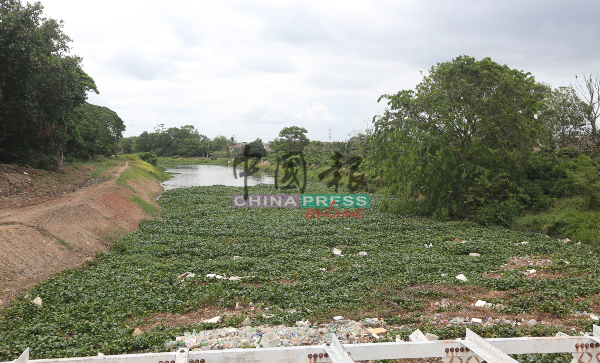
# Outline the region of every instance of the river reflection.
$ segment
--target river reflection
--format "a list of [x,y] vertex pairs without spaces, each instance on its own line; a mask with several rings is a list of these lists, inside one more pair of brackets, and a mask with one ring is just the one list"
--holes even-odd
[[[222,185],[229,186],[244,186],[244,177],[235,178],[233,174],[233,168],[216,165],[180,165],[166,170],[168,172],[176,173],[168,180],[162,183],[165,190],[198,186]],[[258,173],[248,177],[248,181],[247,185],[251,186],[259,184],[274,184],[274,178],[263,174]],[[243,169],[238,169],[238,173]]]

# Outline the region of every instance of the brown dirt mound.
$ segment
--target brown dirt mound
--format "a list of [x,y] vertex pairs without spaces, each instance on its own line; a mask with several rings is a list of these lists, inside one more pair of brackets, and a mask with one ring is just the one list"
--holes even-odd
[[[134,192],[116,183],[116,178],[130,166],[126,164],[108,169],[107,175],[113,175],[109,180],[82,187],[90,179],[93,166],[65,167],[65,172],[60,174],[10,165],[1,165],[0,182],[0,306],[6,305],[21,293],[52,275],[66,269],[78,267],[90,260],[100,251],[106,252],[113,239],[138,228],[140,220],[149,218],[136,203],[130,200]],[[157,180],[129,180],[129,185],[136,191],[136,195],[155,206],[156,197],[164,190]]]

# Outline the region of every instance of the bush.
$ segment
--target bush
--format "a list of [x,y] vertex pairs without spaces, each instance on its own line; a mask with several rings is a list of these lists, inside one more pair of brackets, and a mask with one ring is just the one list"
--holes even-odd
[[151,152],[142,152],[138,153],[139,158],[144,161],[156,166],[158,161],[157,156],[154,151],[149,151]]

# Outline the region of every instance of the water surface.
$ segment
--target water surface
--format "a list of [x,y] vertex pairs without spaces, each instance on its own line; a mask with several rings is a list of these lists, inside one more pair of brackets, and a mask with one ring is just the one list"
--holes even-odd
[[[234,176],[232,167],[228,167],[216,165],[178,165],[165,171],[175,173],[169,180],[162,183],[165,190],[198,186],[222,185],[229,186],[244,186],[244,178],[239,176],[241,169],[237,169],[238,175],[237,180]],[[262,173],[257,173],[248,177],[247,185],[251,186],[259,184],[274,184],[274,178]]]

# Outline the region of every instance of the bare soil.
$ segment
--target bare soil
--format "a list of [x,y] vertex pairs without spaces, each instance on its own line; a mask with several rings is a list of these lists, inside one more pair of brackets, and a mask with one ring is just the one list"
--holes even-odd
[[[65,167],[63,173],[57,173],[3,164],[0,168],[0,306],[7,305],[10,301],[55,273],[80,266],[93,259],[99,251],[106,252],[115,238],[138,228],[140,220],[149,218],[136,203],[130,200],[134,192],[117,184],[116,180],[121,173],[131,167],[125,161],[121,166],[112,167],[105,173],[104,181],[94,182],[90,179],[95,167],[88,165]],[[156,206],[156,198],[164,190],[157,180],[131,179],[127,182],[136,191],[135,195]]]

